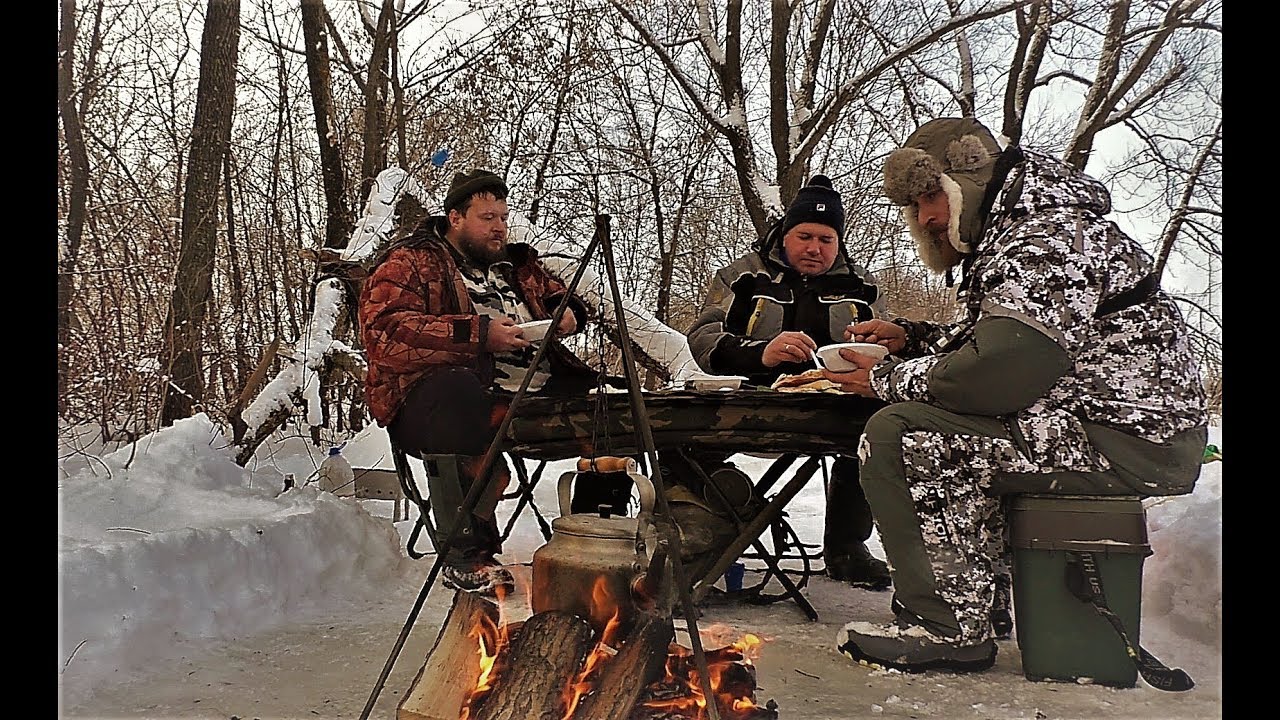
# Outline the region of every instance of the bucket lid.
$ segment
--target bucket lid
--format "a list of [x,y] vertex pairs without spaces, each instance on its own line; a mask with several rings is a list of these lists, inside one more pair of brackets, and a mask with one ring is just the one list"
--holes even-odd
[[1010,543],[1014,548],[1052,550],[1072,550],[1102,552],[1119,552],[1151,554],[1147,533],[1145,511],[1139,499],[1131,496],[1060,496],[1022,495],[1013,497],[1009,515]]

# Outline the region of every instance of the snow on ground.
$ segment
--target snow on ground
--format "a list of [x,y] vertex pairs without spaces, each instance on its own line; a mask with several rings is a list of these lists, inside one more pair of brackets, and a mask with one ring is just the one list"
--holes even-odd
[[[403,549],[414,520],[392,521],[392,503],[338,498],[307,482],[327,448],[316,448],[298,435],[263,446],[250,470],[235,465],[227,441],[204,416],[197,416],[108,453],[64,430],[59,455],[59,703],[78,718],[113,709],[111,717],[203,717],[199,698],[218,691],[215,683],[188,685],[192,677],[235,665],[238,681],[223,680],[224,705],[251,698],[260,717],[293,717],[298,700],[277,676],[288,666],[262,662],[258,646],[303,632],[310,639],[292,652],[360,655],[364,672],[338,680],[325,675],[327,664],[314,658],[316,682],[333,696],[321,710],[296,710],[297,717],[355,717],[360,710],[431,562],[411,560]],[[1221,712],[1222,590],[1221,461],[1206,465],[1193,495],[1146,501],[1152,555],[1144,565],[1141,643],[1167,665],[1185,669],[1198,683],[1190,693],[1163,693],[1143,684],[1128,690],[1031,682],[1022,678],[1016,643],[1004,641],[996,669],[969,676],[870,672],[833,653],[834,630],[850,619],[888,620],[889,593],[869,593],[816,577],[805,590],[822,618],[810,624],[793,604],[711,606],[700,626],[755,632],[767,640],[758,668],[762,699],[777,696],[787,718],[864,716],[943,717],[1034,717],[1048,707],[1052,717],[1219,717]],[[807,542],[820,542],[823,510],[821,483],[815,478],[788,507],[789,520]],[[348,443],[343,452],[358,467],[392,467],[385,432],[371,427]],[[542,539],[531,512],[523,513],[502,556],[508,563],[527,563]],[[571,462],[549,463],[535,495],[546,518],[555,517],[554,482]],[[450,594],[433,589],[418,634],[433,637]],[[757,477],[770,460],[737,455],[738,465]],[[316,622],[331,630],[336,617],[352,624],[351,632],[306,632]],[[294,473],[300,486],[283,492],[283,473]],[[1221,425],[1212,429],[1210,441],[1221,447]],[[381,622],[382,634],[354,630]],[[388,683],[388,702],[405,689]],[[133,704],[165,710],[130,713]],[[422,656],[401,661],[411,672]],[[868,545],[883,558],[877,536]]]

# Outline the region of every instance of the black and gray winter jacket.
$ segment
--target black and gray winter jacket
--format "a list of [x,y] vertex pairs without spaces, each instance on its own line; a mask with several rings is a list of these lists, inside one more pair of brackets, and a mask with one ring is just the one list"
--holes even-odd
[[691,350],[700,367],[708,373],[746,376],[750,384],[769,386],[781,374],[796,374],[813,368],[813,363],[783,363],[770,369],[761,363],[765,345],[783,331],[805,331],[819,346],[844,341],[844,330],[850,323],[884,316],[885,309],[873,276],[866,269],[848,263],[841,252],[830,270],[819,276],[806,277],[784,262],[780,241],[763,250],[750,252],[719,271],[711,278],[700,314],[687,333]]

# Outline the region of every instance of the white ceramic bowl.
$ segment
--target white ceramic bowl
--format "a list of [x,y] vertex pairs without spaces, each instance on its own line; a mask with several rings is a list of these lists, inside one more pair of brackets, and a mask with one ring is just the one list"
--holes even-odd
[[856,369],[857,365],[844,359],[840,354],[840,349],[850,349],[862,354],[871,356],[879,360],[887,356],[888,350],[884,346],[873,343],[858,343],[840,343],[823,346],[817,350],[817,354],[826,368],[835,372],[845,372]]
[[706,375],[690,378],[687,382],[688,386],[695,391],[731,391],[738,390],[747,378],[743,376],[726,376]]
[[523,338],[531,342],[536,342],[541,340],[545,337],[551,326],[552,320],[548,319],[518,324],[523,330]]

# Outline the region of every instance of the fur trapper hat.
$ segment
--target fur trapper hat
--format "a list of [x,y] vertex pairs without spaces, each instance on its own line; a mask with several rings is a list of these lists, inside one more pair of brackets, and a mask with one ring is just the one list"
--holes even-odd
[[885,162],[883,191],[890,201],[903,207],[902,214],[917,244],[918,253],[926,266],[939,273],[948,269],[930,236],[919,226],[913,201],[922,195],[942,190],[947,194],[950,210],[948,236],[953,247],[962,254],[971,254],[982,231],[985,219],[979,216],[982,199],[993,174],[993,165],[1002,150],[989,129],[971,118],[940,118],[925,123],[908,137],[903,147],[891,153]]
[[836,231],[838,238],[843,238],[845,219],[841,196],[833,188],[832,181],[827,176],[819,174],[812,177],[806,186],[799,189],[795,198],[785,213],[780,233],[783,235],[797,225],[809,222],[822,224],[832,228]]
[[499,199],[505,199],[509,192],[506,184],[497,174],[483,169],[475,169],[467,173],[456,173],[451,183],[443,203],[443,209],[446,214],[451,210],[456,209],[474,194],[483,191],[491,192]]

